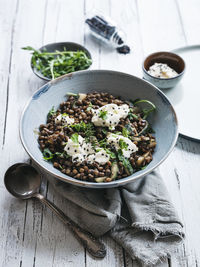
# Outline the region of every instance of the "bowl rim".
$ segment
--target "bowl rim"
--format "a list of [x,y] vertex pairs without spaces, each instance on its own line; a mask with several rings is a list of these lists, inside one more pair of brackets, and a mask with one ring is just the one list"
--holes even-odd
[[[170,51],[157,51],[159,52],[155,52],[150,54],[143,59],[142,67],[143,71],[146,74],[150,77],[158,80],[164,81],[168,81],[176,79],[181,76],[185,73],[186,65],[184,59],[182,57],[175,53]],[[170,54],[174,56],[178,57],[182,60],[184,64],[184,68],[182,72],[178,73],[179,74],[174,77],[168,78],[162,78],[156,77],[148,73],[148,72],[144,66],[145,61],[150,57],[150,56],[155,55],[160,53],[163,53]]]
[[[25,150],[32,160],[42,169],[54,177],[55,177],[62,181],[78,186],[97,189],[104,188],[108,188],[117,187],[122,185],[127,184],[135,180],[145,176],[150,173],[160,165],[169,155],[172,151],[177,141],[179,133],[178,130],[178,123],[177,116],[172,104],[162,91],[154,85],[148,81],[142,79],[133,75],[122,72],[114,71],[104,69],[106,70],[83,70],[61,76],[54,80],[52,80],[42,86],[36,91],[33,94],[27,102],[21,114],[19,132],[21,142]],[[173,141],[167,153],[160,159],[158,163],[153,166],[147,171],[144,173],[146,174],[137,172],[130,176],[121,179],[106,183],[97,183],[79,180],[69,176],[65,174],[66,178],[58,175],[51,171],[47,168],[42,165],[37,158],[35,158],[29,150],[23,137],[23,121],[24,115],[27,109],[33,98],[39,91],[43,90],[46,86],[50,87],[52,83],[56,83],[66,79],[71,79],[72,75],[81,75],[84,73],[107,73],[121,75],[132,78],[133,76],[137,80],[142,80],[143,82],[148,84],[163,97],[164,97],[170,106],[171,111],[173,114],[176,127]]]
[[[81,50],[85,51],[88,55],[88,56],[91,60],[92,62],[90,66],[86,69],[85,70],[91,69],[89,68],[92,66],[93,62],[92,56],[89,50],[84,46],[78,43],[72,42],[56,42],[52,43],[49,43],[45,45],[44,45],[37,50],[41,50],[48,46],[51,47],[49,46],[56,45],[66,45],[64,44],[79,46]],[[30,64],[31,68],[34,74],[41,79],[50,82],[48,81],[52,81],[53,80],[44,76],[38,71],[35,68],[32,64],[32,57],[31,55]]]

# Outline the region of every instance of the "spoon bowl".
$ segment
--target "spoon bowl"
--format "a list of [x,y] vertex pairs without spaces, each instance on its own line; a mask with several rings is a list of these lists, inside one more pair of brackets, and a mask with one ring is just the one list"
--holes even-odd
[[77,238],[83,245],[87,249],[89,253],[95,257],[100,258],[104,258],[106,254],[106,250],[104,244],[97,239],[90,233],[81,228],[69,218],[53,203],[48,200],[42,195],[39,192],[41,181],[41,177],[37,170],[29,164],[23,163],[18,163],[11,166],[6,172],[4,177],[4,181],[6,188],[14,197],[22,199],[36,198],[43,204],[47,206],[58,218],[72,230],[74,234]]
[[41,178],[39,174],[35,168],[28,164],[24,163],[18,163],[13,165],[6,171],[4,179],[4,182],[7,189],[12,195],[18,198],[25,199],[27,199],[33,197],[39,190],[41,182]]

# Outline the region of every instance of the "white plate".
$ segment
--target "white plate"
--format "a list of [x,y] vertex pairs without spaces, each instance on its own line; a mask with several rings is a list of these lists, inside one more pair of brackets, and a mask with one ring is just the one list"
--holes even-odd
[[186,64],[186,68],[184,76],[180,83],[175,87],[170,89],[162,90],[166,94],[173,104],[177,114],[179,125],[179,131],[182,136],[200,141],[200,65],[200,45],[196,45],[194,46],[188,46],[181,48],[176,49],[171,51],[179,55],[184,59]]

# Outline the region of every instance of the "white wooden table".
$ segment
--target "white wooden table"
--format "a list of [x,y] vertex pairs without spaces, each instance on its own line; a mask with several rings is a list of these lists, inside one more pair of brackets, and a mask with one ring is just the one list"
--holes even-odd
[[[30,45],[37,48],[45,44],[57,41],[72,41],[83,44],[91,51],[93,59],[93,68],[110,69],[117,70],[133,74],[141,77],[141,65],[143,57],[149,53],[161,50],[170,50],[188,44],[195,44],[200,43],[200,0],[120,0],[0,0],[0,139],[0,241],[0,267],[44,267],[48,266],[57,267],[85,266],[89,267],[122,266],[131,267],[139,266],[116,243],[107,237],[103,238],[108,251],[107,256],[102,260],[96,260],[90,257],[66,227],[36,201],[20,201],[15,199],[5,191],[3,180],[4,174],[9,166],[17,162],[27,161],[28,157],[19,140],[19,120],[22,109],[30,96],[44,83],[33,75],[30,66],[30,55],[25,51],[21,50],[22,46]],[[160,264],[159,266],[195,267],[200,266],[200,167],[200,144],[180,138],[174,150],[160,168],[173,202],[184,224],[186,236],[185,244],[179,248],[169,261]],[[110,15],[126,30],[128,37],[128,42],[132,47],[132,54],[124,56],[95,42],[89,35],[84,21],[87,13],[91,8],[96,8],[106,14]],[[46,183],[42,188],[45,195],[64,210],[66,210],[65,201]]]

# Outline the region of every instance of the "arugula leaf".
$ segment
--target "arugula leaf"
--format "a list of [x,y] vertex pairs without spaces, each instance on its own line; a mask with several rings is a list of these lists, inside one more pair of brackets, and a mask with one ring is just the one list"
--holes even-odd
[[139,118],[136,114],[129,112],[128,114],[128,118],[130,119],[134,119],[133,118],[137,120]]
[[106,135],[108,131],[104,128],[101,129],[103,130],[101,130],[103,134],[105,134]]
[[65,74],[73,72],[79,70],[84,70],[88,68],[92,63],[92,60],[88,57],[84,51],[66,51],[66,49],[63,51],[48,52],[45,50],[41,51],[37,50],[30,46],[28,46],[21,49],[26,50],[27,50],[32,52],[32,56],[31,63],[34,68],[40,72],[44,76],[50,79],[53,79]]
[[68,96],[72,96],[77,97],[79,95],[74,93],[68,92],[67,94]]
[[107,143],[107,139],[105,138],[99,141],[100,148],[101,147],[106,148]]
[[68,159],[70,157],[66,152],[66,151],[61,152],[63,153],[59,152],[56,152],[55,155],[59,157]]
[[80,123],[79,123],[71,125],[72,129],[73,128],[78,132],[84,132],[85,131],[87,126],[86,125],[83,121]]
[[121,149],[119,149],[117,153],[118,159],[120,161],[121,161],[124,167],[126,172],[127,172],[128,175],[131,175],[134,171],[131,164],[129,160],[123,156],[123,153]]
[[116,159],[116,154],[110,150],[106,148],[105,149],[106,153],[109,154],[110,158],[112,159]]
[[125,128],[128,130],[129,134],[134,135],[133,129],[132,128],[130,124],[129,123],[125,125]]
[[47,115],[47,119],[48,119],[52,116],[56,114],[56,110],[55,110],[54,106],[53,106],[50,111],[49,111]]
[[144,167],[140,167],[140,170],[144,170],[147,166],[142,166]]
[[85,137],[87,138],[91,138],[89,137],[94,136],[95,133],[95,129],[93,124],[91,123],[87,123],[89,124],[86,124],[85,133]]
[[33,48],[34,47],[28,46],[26,47],[21,48],[24,50],[33,51],[39,53],[40,53],[40,51]]
[[85,134],[86,142],[90,142],[90,138],[94,136],[95,134],[95,129],[93,124],[91,123],[86,124],[83,122],[80,123],[71,125],[69,126],[72,127],[75,131],[80,132],[84,132]]
[[89,137],[94,135],[95,131],[93,124],[91,123],[86,124],[82,121],[81,123],[70,125],[70,127],[72,127],[75,131],[80,132],[84,132],[86,137],[89,138]]
[[131,175],[134,171],[130,162],[127,158],[124,158],[122,162],[126,171],[128,175]]
[[62,116],[63,117],[65,117],[70,116],[66,113],[63,113]]
[[122,139],[119,140],[119,145],[121,149],[123,149],[127,150],[128,146],[128,144]]
[[139,101],[135,101],[134,104],[136,105],[140,103],[146,103],[150,105],[152,107],[149,109],[144,109],[142,110],[143,114],[143,119],[146,119],[149,114],[153,111],[156,110],[156,106],[151,102],[148,100],[137,100]]
[[75,133],[71,135],[71,139],[74,143],[78,143],[78,137],[79,137],[78,133]]
[[127,130],[126,125],[122,130],[122,135],[125,137],[129,137],[130,133],[128,129]]
[[114,132],[115,135],[119,135],[123,134],[119,131]]
[[107,111],[105,111],[101,110],[99,113],[99,118],[102,118],[104,121],[107,117]]
[[117,154],[119,161],[123,161],[124,158],[123,153],[121,149],[120,148],[117,152]]
[[95,149],[98,144],[98,140],[97,139],[95,136],[91,136],[88,138],[86,139],[90,139],[87,141],[89,141],[94,149]]
[[48,148],[45,148],[43,151],[43,159],[49,161],[49,160],[53,159],[54,155]]

